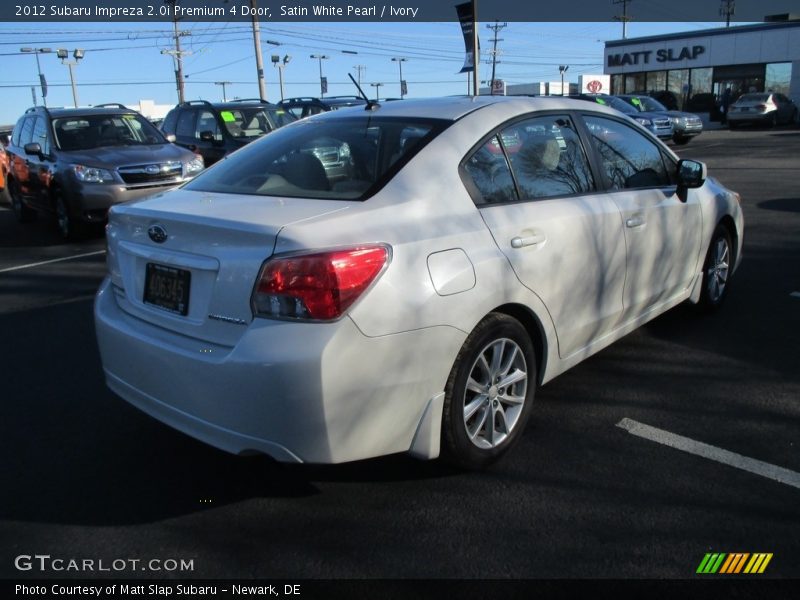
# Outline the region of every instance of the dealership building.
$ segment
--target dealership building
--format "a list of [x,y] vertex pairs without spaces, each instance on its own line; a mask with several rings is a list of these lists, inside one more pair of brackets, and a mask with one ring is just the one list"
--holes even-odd
[[673,92],[682,108],[697,94],[721,96],[726,88],[730,88],[734,98],[745,92],[772,92],[785,94],[800,105],[800,22],[794,14],[768,18],[765,23],[611,41],[605,42],[604,72],[611,76],[611,93],[620,93],[667,91]]

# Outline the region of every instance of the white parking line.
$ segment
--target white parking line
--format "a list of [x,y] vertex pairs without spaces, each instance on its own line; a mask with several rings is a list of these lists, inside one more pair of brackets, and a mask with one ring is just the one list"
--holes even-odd
[[8,272],[30,268],[60,262],[102,254],[106,252],[105,250],[91,252],[54,259],[33,263],[0,269],[0,273]]
[[730,466],[800,489],[800,473],[796,472],[700,442],[623,417],[617,426],[628,431],[630,434]]

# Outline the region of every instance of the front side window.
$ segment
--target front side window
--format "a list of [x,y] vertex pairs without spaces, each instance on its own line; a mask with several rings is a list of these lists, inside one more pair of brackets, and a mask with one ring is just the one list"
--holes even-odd
[[47,155],[50,152],[49,137],[47,133],[47,121],[41,117],[37,117],[35,123],[31,141],[35,143],[39,143],[43,154]]
[[670,186],[670,178],[664,163],[661,151],[657,145],[643,134],[630,127],[612,119],[595,116],[584,116],[592,141],[612,189],[624,189]]
[[181,138],[193,138],[195,135],[195,123],[196,111],[192,109],[188,109],[182,111],[178,117],[176,126],[175,135]]
[[[569,118],[564,116],[549,116],[529,119],[517,123],[503,130],[501,134],[519,189],[519,194],[523,200],[579,194],[588,192],[594,188],[593,181],[588,161],[578,136]],[[513,139],[513,143],[505,142]]]
[[220,116],[225,127],[230,135],[236,138],[253,139],[294,121],[294,116],[282,109],[273,109],[262,106],[256,105],[231,108],[220,110]]
[[33,132],[35,116],[32,116],[25,119],[20,129],[19,140],[19,145],[23,147],[32,141]]
[[358,199],[371,195],[428,142],[448,125],[446,121],[365,116],[335,119],[306,120],[276,131],[246,146],[212,169],[202,173],[187,185],[186,189],[221,193],[329,199]]
[[195,137],[199,140],[202,133],[207,131],[212,133],[214,140],[221,141],[222,137],[215,115],[211,111],[203,110],[199,112],[195,129]]
[[56,143],[60,149],[65,151],[84,150],[107,146],[142,145],[162,144],[166,143],[161,133],[148,121],[138,114],[92,114],[57,118],[53,122]]

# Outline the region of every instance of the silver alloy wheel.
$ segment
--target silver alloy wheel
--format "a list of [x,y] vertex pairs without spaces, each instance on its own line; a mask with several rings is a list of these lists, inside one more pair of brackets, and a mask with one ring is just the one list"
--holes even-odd
[[463,400],[463,418],[467,436],[474,445],[482,449],[493,449],[504,441],[512,431],[520,418],[526,398],[528,381],[528,370],[522,349],[512,339],[502,338],[490,342],[480,353],[470,369]]
[[728,240],[725,236],[721,236],[716,239],[714,245],[713,254],[708,268],[707,275],[708,297],[712,303],[718,302],[723,296],[728,277],[730,252]]

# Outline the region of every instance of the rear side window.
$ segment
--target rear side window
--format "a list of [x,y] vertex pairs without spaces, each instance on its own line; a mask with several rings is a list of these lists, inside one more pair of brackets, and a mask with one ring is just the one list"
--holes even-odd
[[329,199],[362,199],[376,191],[449,122],[432,120],[413,120],[365,115],[348,119],[306,120],[277,130],[264,138],[246,146],[211,169],[200,174],[185,189],[222,193]]
[[496,204],[516,201],[518,199],[511,171],[498,136],[494,136],[483,145],[464,162],[464,169],[469,177],[468,186],[474,201],[477,205]]
[[189,109],[187,110],[183,110],[179,115],[176,127],[176,136],[181,137],[186,137],[195,138],[195,121],[196,111]]
[[595,189],[588,161],[578,136],[569,118],[565,116],[548,116],[534,118],[519,122],[503,130],[501,134],[517,183],[521,200],[527,200],[570,195],[585,193]]
[[163,122],[160,129],[166,133],[174,134],[177,122],[178,111],[174,109],[168,113]]
[[629,189],[655,187],[670,186],[670,178],[666,169],[661,151],[655,143],[643,134],[633,128],[611,119],[594,116],[586,116],[585,121],[590,132],[592,141],[612,189]]

